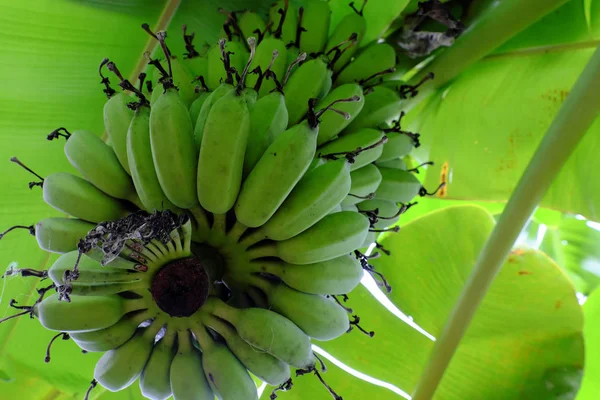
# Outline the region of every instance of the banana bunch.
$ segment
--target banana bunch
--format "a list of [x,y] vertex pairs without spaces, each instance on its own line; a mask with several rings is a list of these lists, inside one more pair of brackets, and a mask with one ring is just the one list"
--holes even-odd
[[[379,232],[389,231],[416,196],[429,195],[404,160],[419,143],[418,135],[401,129],[401,103],[418,89],[386,78],[396,64],[395,50],[387,43],[363,43],[366,26],[362,8],[353,10],[330,30],[330,7],[326,1],[311,0],[299,9],[287,0],[278,0],[264,17],[252,11],[228,12],[219,41],[198,52],[193,44],[194,35],[183,30],[187,53],[181,57],[171,54],[166,42],[166,32],[152,32],[147,25],[142,26],[159,44],[165,58],[149,60],[150,74],[140,74],[138,87],[125,79],[114,63],[105,58],[99,68],[107,100],[102,113],[110,146],[89,131],[58,128],[47,139],[66,139],[64,153],[79,175],[58,171],[29,185],[42,187],[44,202],[68,216],[43,220],[28,228],[43,250],[62,254],[48,271],[20,273],[51,278],[54,293],[27,307],[14,306],[37,318],[45,328],[66,333],[83,351],[104,352],[95,369],[94,380],[110,391],[120,391],[138,380],[143,394],[150,399],[257,399],[251,373],[281,391],[291,387],[291,368],[318,373],[310,339],[333,340],[353,328],[346,309],[335,296],[352,292],[367,271],[379,277],[359,250],[374,243]],[[122,92],[112,88],[106,70],[115,74]],[[33,172],[14,157],[14,162]]]

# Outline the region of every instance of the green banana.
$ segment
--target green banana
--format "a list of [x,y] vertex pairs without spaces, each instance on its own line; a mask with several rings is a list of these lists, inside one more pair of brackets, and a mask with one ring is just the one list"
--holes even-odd
[[351,182],[352,182],[349,194],[341,203],[342,207],[356,204],[362,201],[377,190],[382,180],[381,174],[378,168],[374,164],[369,164],[361,168],[351,172]]
[[288,127],[299,123],[307,112],[309,107],[308,103],[309,99],[323,97],[322,93],[328,79],[330,80],[330,74],[326,63],[320,57],[306,62],[305,62],[292,74],[284,85],[285,100],[288,111],[289,121]]
[[198,118],[198,117],[205,102],[212,92],[206,91],[201,91],[199,95],[190,106],[189,109],[190,117],[194,125],[194,131]]
[[[197,197],[204,209],[217,214],[223,214],[232,208],[239,193],[242,179],[244,156],[250,130],[250,114],[247,102],[247,96],[236,89],[229,92],[216,102],[209,112],[204,130],[197,167]],[[229,121],[225,125],[223,121]]]
[[401,133],[393,132],[389,132],[385,134],[389,140],[384,144],[383,149],[381,154],[377,160],[378,163],[392,160],[397,159],[404,157],[410,153],[414,148],[414,140],[410,137]]
[[150,140],[155,168],[160,185],[168,199],[179,208],[193,208],[198,202],[196,195],[196,173],[197,151],[193,141],[193,128],[187,107],[178,94],[176,88],[168,88],[159,98],[151,109],[150,116]]
[[273,283],[256,276],[251,282],[262,290],[268,298],[268,308],[284,316],[292,321],[310,337],[323,341],[331,340],[345,333],[349,328],[348,313],[333,300],[320,295],[304,293],[293,289],[284,284]]
[[242,185],[238,200],[235,205],[236,218],[243,224],[250,227],[257,227],[263,225],[277,210],[307,170],[313,159],[316,147],[316,138],[318,134],[318,127],[313,127],[306,120],[280,134],[267,149]]
[[367,200],[357,204],[358,209],[362,211],[372,211],[377,210],[379,219],[372,227],[376,229],[384,229],[396,223],[399,219],[400,208],[395,202],[386,200],[372,199],[374,200]]
[[58,210],[77,218],[92,222],[99,222],[119,219],[129,213],[124,203],[114,198],[109,196],[84,179],[64,172],[58,172],[52,174],[45,178],[43,185],[43,197],[45,202]]
[[356,205],[340,205],[342,211],[351,211],[358,212],[358,207],[357,209]]
[[259,99],[250,111],[250,131],[244,161],[243,176],[247,177],[263,155],[267,149],[280,134],[285,131],[288,124],[288,112],[285,103],[284,96],[278,92],[273,92]]
[[381,167],[379,170],[382,176],[382,181],[375,193],[375,199],[406,203],[410,202],[414,197],[418,195],[422,186],[418,179],[412,173],[398,169],[385,168]]
[[268,310],[257,308],[236,309],[231,307],[214,297],[208,297],[206,305],[214,315],[231,323],[235,328],[242,339],[260,351],[264,351],[285,362],[297,368],[307,368],[315,365],[315,360],[310,341],[303,331],[288,319],[279,314]]
[[341,71],[335,80],[337,85],[353,82],[358,82],[362,84],[368,83],[370,84],[374,83],[369,78],[373,77],[385,71],[390,71],[396,66],[396,53],[393,47],[386,43],[374,43],[363,50]]
[[372,232],[370,231],[366,237],[361,248],[366,249],[364,250],[368,249],[371,244],[375,242],[377,238],[377,234],[376,232]]
[[145,310],[140,312],[134,312],[124,315],[118,322],[111,326],[103,329],[86,332],[70,332],[69,334],[79,347],[88,352],[105,352],[116,348],[122,345],[132,337],[141,323],[150,319],[150,314]]
[[64,147],[65,154],[71,163],[89,182],[108,195],[116,198],[128,200],[135,204],[139,204],[139,200],[131,178],[121,165],[113,150],[96,135],[88,131],[83,130],[74,131],[69,137]]
[[176,332],[168,330],[163,338],[154,345],[149,359],[141,374],[139,383],[142,394],[147,398],[154,400],[165,400],[171,397],[172,393],[170,378],[170,369],[175,353],[176,349],[174,348]]
[[122,345],[105,353],[99,360],[96,365],[94,372],[94,378],[105,388],[113,392],[119,391],[128,387],[138,378],[151,355],[156,335],[161,328],[164,321],[156,320],[147,328],[141,328],[126,342]]
[[308,54],[315,53],[320,53],[326,45],[328,36],[330,23],[331,9],[328,2],[319,0],[311,0],[305,5],[302,23],[302,27],[306,29],[302,34],[300,40],[300,51],[305,52]]
[[170,382],[174,400],[213,400],[215,396],[206,379],[202,365],[202,354],[192,344],[189,331],[178,331],[178,347],[177,352],[171,364],[170,373]]
[[406,170],[407,168],[406,162],[401,158],[397,158],[399,159],[394,159],[386,161],[381,161],[377,160],[375,163],[376,166],[379,167],[397,169]]
[[346,128],[354,118],[358,116],[362,109],[364,104],[364,100],[363,91],[360,85],[353,83],[336,87],[330,92],[317,104],[316,109],[322,109],[339,100],[348,99],[358,99],[358,101],[342,102],[335,105],[336,109],[347,114],[343,116],[335,112],[326,112],[320,117],[319,132],[317,143],[320,146],[329,141],[335,137]]
[[296,7],[287,0],[279,0],[269,9],[269,22],[271,24],[272,35],[277,39],[281,39],[286,46],[291,43],[294,43],[296,39],[296,32],[298,21],[298,11]]
[[283,203],[261,229],[265,238],[281,241],[291,238],[311,227],[326,215],[345,198],[349,191],[351,186],[350,164],[344,159],[340,159],[319,166],[307,172],[297,184]]
[[206,97],[195,120],[193,118],[194,124],[194,131],[193,135],[195,144],[197,149],[200,150],[204,130],[209,113],[215,103],[234,88],[231,84],[224,83],[220,85]]
[[365,103],[361,113],[348,126],[344,132],[349,133],[356,131],[363,128],[376,128],[389,121],[396,118],[400,115],[401,103],[400,95],[395,91],[389,88],[382,86],[375,86],[372,91],[368,92],[365,96]]
[[278,257],[287,262],[294,264],[310,264],[332,259],[348,253],[359,247],[363,241],[369,229],[369,222],[367,218],[355,212],[343,211],[327,215],[309,229],[294,237],[286,240],[269,244],[262,248],[255,249],[260,256],[271,256]]
[[[179,58],[172,56],[170,60],[173,84],[178,88],[178,93],[181,100],[188,108],[199,95],[193,82],[195,77],[188,68],[186,64],[179,60]],[[159,85],[153,92],[151,100],[151,104],[153,107],[158,99],[165,91],[162,86]],[[154,82],[161,82],[161,73],[158,69],[154,69]]]
[[290,369],[289,365],[282,361],[265,352],[258,351],[253,347],[244,341],[230,325],[218,318],[211,315],[206,323],[209,327],[219,333],[225,340],[229,348],[246,368],[253,374],[270,385],[277,386],[287,381],[290,377]]
[[200,345],[202,352],[202,366],[208,382],[216,396],[220,400],[254,399],[258,400],[256,387],[252,379],[246,369],[229,349],[226,345],[215,341],[211,338],[204,327],[192,330]]
[[154,165],[151,145],[150,132],[150,108],[146,105],[140,105],[136,111],[129,127],[127,135],[127,152],[131,175],[136,191],[143,206],[147,211],[152,212],[155,210],[170,209],[176,211],[177,209],[166,196],[161,187]]
[[319,154],[324,155],[336,153],[353,152],[359,149],[364,149],[370,146],[375,146],[367,150],[362,151],[356,156],[354,162],[351,166],[352,171],[359,169],[364,166],[371,163],[379,158],[383,150],[383,145],[384,135],[382,131],[375,129],[367,129],[365,128],[340,137],[330,142],[319,148]]
[[260,15],[254,12],[250,11],[245,11],[238,20],[238,25],[242,33],[244,39],[254,36],[255,37],[259,37],[261,33],[265,31],[266,27],[265,23]]
[[[337,46],[341,45],[341,54],[333,56],[337,58],[333,65],[333,70],[336,72],[342,69],[351,59],[358,49],[366,31],[366,23],[364,17],[358,13],[354,12],[342,18],[330,36],[324,50],[325,54],[329,54],[330,52],[334,51]],[[352,37],[354,38],[347,44],[341,44],[348,41]]]
[[127,300],[117,295],[103,296],[72,296],[70,302],[62,301],[58,299],[58,294],[53,294],[34,306],[34,313],[39,319],[42,325],[49,330],[74,332],[77,331],[89,331],[103,329],[111,326],[118,322],[124,315],[130,312],[139,310],[144,308],[144,302],[139,300]]
[[354,255],[344,255],[330,260],[300,266],[278,261],[266,260],[255,260],[248,265],[255,273],[267,273],[278,277],[287,285],[292,288],[302,292],[314,294],[341,294],[348,293],[354,289],[359,283],[363,276],[363,271],[362,267]]
[[123,93],[117,93],[110,97],[105,104],[103,113],[105,129],[109,140],[116,155],[121,165],[125,171],[130,172],[127,154],[126,141],[128,128],[133,117],[133,112],[127,105],[133,100],[127,95]]
[[96,226],[83,220],[70,218],[46,218],[35,224],[35,235],[39,247],[46,251],[57,253],[65,253],[77,249],[77,244],[82,237],[86,236],[89,231]]

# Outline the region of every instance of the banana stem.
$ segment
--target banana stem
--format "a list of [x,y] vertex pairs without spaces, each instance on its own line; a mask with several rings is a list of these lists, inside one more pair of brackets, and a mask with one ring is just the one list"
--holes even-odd
[[224,214],[214,214],[214,219],[213,223],[212,230],[219,233],[226,234],[226,215]]
[[245,232],[245,231],[249,228],[244,225],[238,221],[237,220],[232,228],[228,233],[228,235],[233,241],[237,242]]
[[482,251],[464,288],[440,336],[437,340],[428,362],[413,394],[412,400],[428,400],[432,398],[472,318],[496,275],[504,263],[518,236],[555,177],[576,147],[579,142],[600,112],[600,47],[598,47],[562,106],[520,180],[504,211]]
[[276,257],[277,253],[276,248],[274,244],[269,244],[250,249],[247,250],[247,255],[250,260],[267,257]]
[[242,240],[241,239],[240,243],[244,248],[248,248],[252,246],[265,239],[265,235],[260,228],[256,230],[247,236]]
[[406,107],[403,103],[403,110],[407,111],[423,100],[436,89],[445,85],[470,66],[484,57],[509,39],[566,2],[567,0],[505,0],[490,2],[487,8],[474,20],[470,22],[468,27],[452,46],[440,52],[433,61],[411,79],[408,84],[412,85],[420,81],[432,71],[435,75],[435,80],[419,89],[419,95],[406,102]]
[[206,213],[203,208],[199,205],[189,209],[189,210],[193,217],[197,225],[197,230],[205,234],[210,230],[210,228]]

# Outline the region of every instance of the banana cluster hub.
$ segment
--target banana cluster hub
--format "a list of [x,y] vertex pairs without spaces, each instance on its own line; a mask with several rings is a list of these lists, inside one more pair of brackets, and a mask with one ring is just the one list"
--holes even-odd
[[[85,352],[104,352],[94,371],[95,382],[112,391],[124,390],[138,379],[143,395],[150,399],[257,399],[256,387],[250,373],[283,391],[291,387],[291,366],[298,374],[318,371],[310,339],[333,340],[357,325],[334,295],[345,295],[358,285],[366,269],[386,285],[369,264],[364,249],[376,242],[376,235],[394,225],[415,196],[428,194],[405,163],[405,158],[418,143],[418,135],[401,129],[401,103],[418,89],[388,78],[396,63],[395,49],[385,43],[362,43],[367,25],[361,11],[354,8],[331,30],[329,3],[315,0],[298,9],[286,1],[277,1],[266,19],[253,11],[229,12],[219,42],[196,51],[192,35],[183,30],[187,54],[176,58],[166,45],[166,32],[149,32],[159,43],[166,57],[148,61],[155,77],[146,81],[143,73],[137,87],[123,77],[114,63],[104,59],[99,70],[108,100],[103,109],[107,144],[91,131],[56,129],[48,139],[66,138],[65,154],[81,176],[59,171],[30,184],[42,186],[44,202],[71,217],[44,219],[31,228],[43,250],[62,254],[48,271],[19,270],[20,274],[51,277],[55,291],[21,313],[35,315],[44,327],[69,335]],[[115,92],[105,71],[114,72],[123,91]]]

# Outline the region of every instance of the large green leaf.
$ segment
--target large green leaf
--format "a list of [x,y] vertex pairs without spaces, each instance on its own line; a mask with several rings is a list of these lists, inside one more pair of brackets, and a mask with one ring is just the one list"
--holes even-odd
[[[582,3],[571,1],[509,42],[501,53],[490,56],[474,65],[457,79],[411,113],[409,128],[423,134],[424,144],[419,157],[436,160],[436,166],[428,169],[425,185],[435,187],[445,178],[447,185],[444,198],[492,201],[506,201],[535,149],[600,39],[600,29],[597,24],[600,14],[600,8],[596,5],[589,9],[592,25],[588,25]],[[600,191],[595,174],[599,166],[597,156],[600,122],[592,127],[555,182],[543,201],[542,206],[580,214],[596,221],[600,217],[596,204]],[[543,32],[556,29],[557,21],[561,21],[569,33],[569,43]]]
[[[443,399],[485,399],[527,398],[543,399],[551,397],[542,388],[550,373],[564,367],[579,369],[583,366],[582,314],[572,287],[560,269],[545,255],[536,251],[514,251],[488,293],[440,386],[437,398]],[[494,223],[491,215],[481,208],[472,206],[456,206],[430,214],[405,225],[398,234],[389,235],[381,241],[393,255],[373,260],[377,270],[384,273],[395,288],[389,298],[418,325],[434,336],[439,334]],[[361,295],[361,288],[350,295],[350,306],[354,307],[368,330],[376,330],[375,338],[347,335],[335,341],[318,344],[346,364],[360,368],[362,372],[393,384],[410,393],[414,388],[432,345],[424,336],[400,321],[373,311],[378,308]],[[397,344],[393,351],[388,345],[390,340]]]

